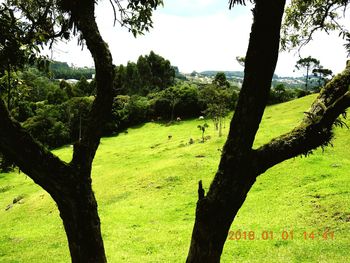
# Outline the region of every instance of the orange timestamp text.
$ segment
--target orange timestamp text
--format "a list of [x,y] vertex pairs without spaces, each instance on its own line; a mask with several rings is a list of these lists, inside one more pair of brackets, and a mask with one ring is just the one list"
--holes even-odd
[[322,232],[314,231],[307,231],[295,233],[293,230],[285,230],[277,232],[268,230],[260,231],[259,232],[250,230],[251,231],[245,231],[239,230],[233,231],[229,231],[227,239],[230,240],[240,241],[241,240],[291,240],[295,239],[312,240],[334,240],[335,238],[334,231],[327,230],[321,231]]

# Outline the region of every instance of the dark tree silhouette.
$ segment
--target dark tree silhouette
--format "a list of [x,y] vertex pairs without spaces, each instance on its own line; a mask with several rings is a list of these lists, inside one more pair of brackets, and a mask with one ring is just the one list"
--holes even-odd
[[[244,202],[247,194],[258,176],[271,167],[285,160],[301,154],[307,154],[316,147],[328,145],[333,135],[332,130],[333,124],[338,122],[337,118],[350,106],[350,62],[343,73],[336,77],[326,85],[299,126],[288,133],[274,139],[256,150],[252,148],[257,130],[267,103],[273,75],[278,57],[281,23],[285,5],[285,0],[255,0],[255,6],[253,10],[254,18],[245,63],[245,77],[234,115],[231,122],[229,135],[223,149],[220,164],[207,194],[203,193],[202,182],[199,182],[195,221],[187,261],[193,263],[207,262],[214,263],[219,262],[223,247],[230,227],[238,211]],[[231,0],[230,5],[245,2]]]
[[[83,130],[81,139],[75,144],[72,161],[68,163],[61,160],[35,141],[26,130],[11,118],[3,100],[0,100],[0,150],[9,157],[36,183],[48,192],[57,204],[64,226],[67,235],[72,262],[87,263],[107,262],[102,238],[96,200],[91,185],[91,173],[92,163],[102,135],[101,127],[103,127],[112,109],[114,76],[115,72],[110,51],[107,45],[102,38],[95,20],[95,0],[78,1],[66,0],[55,1],[29,0],[31,1],[18,0],[14,1],[8,0],[3,4],[12,8],[16,8],[16,12],[20,12],[28,23],[30,27],[24,27],[23,32],[30,36],[29,40],[34,48],[37,41],[43,39],[47,41],[56,37],[69,37],[69,33],[76,32],[80,34],[80,39],[84,41],[94,60],[96,72],[96,85],[97,93],[90,112],[87,123]],[[111,1],[113,8],[118,7],[123,19],[134,35],[148,29],[151,24],[152,9],[156,8],[161,1],[128,1],[127,7],[121,6],[118,0]],[[59,33],[53,30],[60,26]],[[37,35],[37,28],[41,31]],[[27,33],[26,29],[33,30]]]
[[295,67],[299,70],[303,69],[304,68],[306,69],[305,84],[305,89],[308,90],[309,75],[315,68],[319,68],[320,64],[320,61],[310,56],[307,56],[309,57],[299,59],[296,63]]

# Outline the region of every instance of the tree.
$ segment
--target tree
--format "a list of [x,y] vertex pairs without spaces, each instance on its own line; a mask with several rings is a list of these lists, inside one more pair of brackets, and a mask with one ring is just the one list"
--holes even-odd
[[309,43],[313,38],[313,34],[318,31],[322,31],[328,34],[331,31],[337,31],[341,37],[346,40],[345,48],[350,52],[350,34],[346,26],[342,23],[341,19],[344,18],[350,1],[348,0],[313,1],[293,0],[293,3],[288,6],[285,11],[285,18],[282,25],[282,31],[281,46],[283,50],[289,50],[297,47],[300,52],[302,47]]
[[215,77],[211,85],[206,85],[201,91],[201,97],[202,101],[205,105],[205,109],[203,113],[213,120],[215,129],[219,132],[219,137],[223,136],[222,135],[222,130],[224,118],[228,113],[231,105],[235,103],[234,99],[235,92],[230,89],[230,85],[226,78],[225,74],[222,72],[218,72]]
[[126,68],[122,65],[116,68],[116,83],[120,83],[122,87],[122,91],[124,94],[145,96],[152,92],[158,92],[167,88],[174,84],[175,76],[175,69],[171,65],[169,60],[167,60],[151,51],[149,55],[143,56],[139,56],[137,63],[132,62],[128,62]]
[[306,69],[305,84],[305,89],[308,90],[308,87],[309,75],[312,70],[319,67],[320,65],[320,61],[310,56],[307,56],[309,57],[299,59],[296,63],[295,67],[299,70],[303,69],[304,68]]
[[209,125],[206,123],[202,124],[204,125],[198,125],[197,127],[202,133],[202,140],[203,144],[205,142],[205,138],[204,135],[207,127],[208,129]]
[[149,55],[145,57],[150,66],[153,77],[152,80],[153,89],[158,90],[162,90],[174,84],[175,75],[175,71],[173,67],[171,65],[169,60],[167,60],[151,51]]
[[85,96],[91,96],[93,92],[93,88],[84,76],[76,83],[76,87],[75,88],[79,90]]
[[[284,12],[285,0],[255,0],[254,16],[245,63],[245,77],[233,118],[232,117],[228,138],[224,146],[219,167],[206,195],[200,181],[198,187],[198,199],[196,207],[196,215],[187,262],[220,262],[220,256],[232,222],[243,203],[249,190],[254,183],[257,177],[271,167],[285,160],[301,154],[309,154],[311,150],[320,146],[327,146],[333,135],[332,130],[333,124],[338,122],[338,116],[344,112],[346,108],[350,106],[350,62],[342,73],[336,77],[325,86],[300,125],[288,133],[274,139],[257,149],[252,148],[257,131],[267,102],[272,79],[278,56],[282,18]],[[244,4],[245,0],[230,0],[230,7],[234,4]]]
[[[96,72],[96,84],[97,94],[92,107],[80,141],[75,143],[72,161],[69,164],[61,160],[35,141],[19,123],[12,120],[2,99],[0,102],[0,118],[2,122],[0,129],[0,150],[8,156],[36,183],[48,192],[57,204],[67,236],[72,262],[96,263],[107,262],[102,239],[96,200],[91,185],[91,172],[92,162],[99,144],[103,126],[111,110],[113,98],[114,68],[111,55],[107,45],[101,37],[95,18],[95,0],[77,1],[62,0],[58,1],[46,0],[15,1],[9,0],[4,5],[16,10],[24,20],[28,22],[30,26],[22,28],[24,33],[31,29],[42,29],[43,34],[31,34],[30,42],[34,47],[28,50],[33,54],[37,44],[45,43],[58,37],[66,37],[75,32],[80,34],[80,40],[84,41],[94,60]],[[134,35],[148,29],[151,24],[152,10],[162,3],[161,1],[129,1],[125,7],[120,5],[119,0],[111,1],[113,8],[118,7],[124,23]],[[11,26],[5,29],[11,30]]]
[[213,85],[208,85],[204,87],[201,91],[201,97],[206,109],[202,112],[213,120],[214,126],[218,132],[220,137],[222,136],[222,129],[224,117],[228,114],[232,98],[232,93],[226,88],[220,88],[219,86]]
[[214,81],[213,79],[213,84],[217,86],[217,87],[224,88],[228,88],[230,85],[228,81],[227,80],[226,76],[224,72],[218,72],[215,76]]
[[140,56],[137,61],[137,67],[139,74],[140,80],[142,84],[142,93],[147,94],[152,90],[152,83],[153,75],[151,67],[149,63],[148,62],[147,58]]
[[317,68],[313,69],[312,74],[313,72],[314,76],[318,78],[318,86],[320,87],[324,84],[326,83],[328,77],[332,75],[332,70],[326,69],[321,66],[320,66]]

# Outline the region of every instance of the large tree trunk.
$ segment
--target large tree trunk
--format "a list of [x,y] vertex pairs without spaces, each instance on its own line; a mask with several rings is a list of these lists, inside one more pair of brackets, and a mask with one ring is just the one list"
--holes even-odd
[[337,117],[341,114],[345,115],[345,110],[350,107],[350,62],[348,61],[345,70],[334,78],[324,87],[300,124],[290,132],[273,139],[268,143],[255,150],[251,148],[267,102],[272,77],[277,60],[280,34],[279,33],[285,0],[256,0],[252,30],[246,58],[245,77],[234,116],[231,123],[229,135],[225,145],[218,170],[206,197],[200,181],[198,190],[199,198],[196,209],[196,217],[187,262],[219,262],[225,240],[226,240],[230,225],[244,201],[248,192],[255,181],[256,177],[271,167],[285,160],[302,154],[306,155],[319,146],[323,147],[329,145],[333,135],[332,129],[334,125],[343,125]]
[[16,122],[12,120],[2,100],[0,100],[0,117],[1,121],[0,132],[0,150],[13,159],[19,168],[50,194],[57,204],[66,231],[72,262],[77,263],[105,263],[106,259],[101,232],[96,200],[91,185],[91,170],[94,157],[100,141],[102,127],[111,111],[113,98],[114,67],[112,63],[112,57],[108,47],[100,35],[94,16],[95,0],[79,1],[63,0],[58,2],[61,9],[69,13],[74,24],[84,40],[94,59],[96,72],[97,94],[92,107],[87,125],[83,130],[81,140],[74,145],[73,160],[68,164],[62,161],[38,143]]
[[88,180],[84,182],[80,182],[76,187],[70,189],[69,193],[62,198],[62,196],[56,199],[65,230],[67,235],[71,257],[73,263],[103,263],[107,262],[104,249],[103,241],[101,236],[100,221],[97,210],[97,203],[93,192],[91,188],[91,181]]
[[107,262],[102,238],[96,200],[91,185],[91,170],[94,157],[100,141],[101,133],[101,129],[111,111],[113,99],[114,67],[112,63],[112,57],[107,44],[103,41],[94,17],[94,9],[95,1],[89,0],[88,3],[82,4],[69,2],[72,16],[85,41],[87,46],[93,57],[95,65],[96,73],[97,95],[92,107],[87,125],[83,131],[79,142],[74,145],[74,151],[71,166],[75,172],[75,178],[77,178],[77,183],[73,189],[71,185],[64,185],[69,191],[69,196],[61,196],[56,199],[64,225],[68,240],[72,262],[90,263],[102,263]]
[[251,166],[251,148],[265,108],[278,55],[281,22],[285,4],[285,0],[257,0],[253,11],[254,17],[246,59],[245,70],[245,77],[235,113],[231,123],[229,136],[224,148],[219,168],[206,196],[200,186],[199,193],[199,198],[196,209],[196,217],[187,262],[210,262],[219,262],[222,251],[229,229],[234,218],[245,199],[247,193],[255,181],[256,172]]

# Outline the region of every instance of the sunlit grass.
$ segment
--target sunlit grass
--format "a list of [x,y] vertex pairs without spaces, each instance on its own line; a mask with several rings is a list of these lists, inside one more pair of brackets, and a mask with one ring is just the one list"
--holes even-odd
[[[169,126],[152,123],[133,128],[115,137],[103,138],[93,164],[93,185],[99,205],[99,210],[107,256],[110,262],[184,262],[187,254],[193,225],[198,181],[202,180],[207,190],[217,167],[225,137],[219,138],[210,121],[206,134],[212,138],[200,144],[201,133],[196,126],[204,121],[188,120]],[[349,130],[338,128],[334,147],[315,151],[314,155],[307,158],[298,157],[278,165],[259,177],[248,195],[247,199],[231,227],[232,231],[254,231],[255,240],[227,240],[221,262],[327,262],[349,262],[350,212],[349,146],[350,141]],[[69,253],[64,231],[56,206],[48,195],[23,174],[0,174],[0,262],[69,262]],[[255,148],[298,124],[314,98],[310,96],[298,100],[270,107],[266,111],[255,144]],[[54,152],[68,162],[71,157],[71,147],[67,146]],[[324,240],[316,233],[321,233],[326,229],[334,232],[334,240]],[[283,230],[293,231],[293,240],[281,240]],[[274,232],[273,240],[261,240],[262,231]],[[24,197],[21,204],[15,203],[10,209],[5,210],[19,194]],[[303,232],[315,232],[315,239],[304,240]],[[189,144],[190,137],[195,140],[195,144]],[[225,134],[230,123],[226,122]]]

